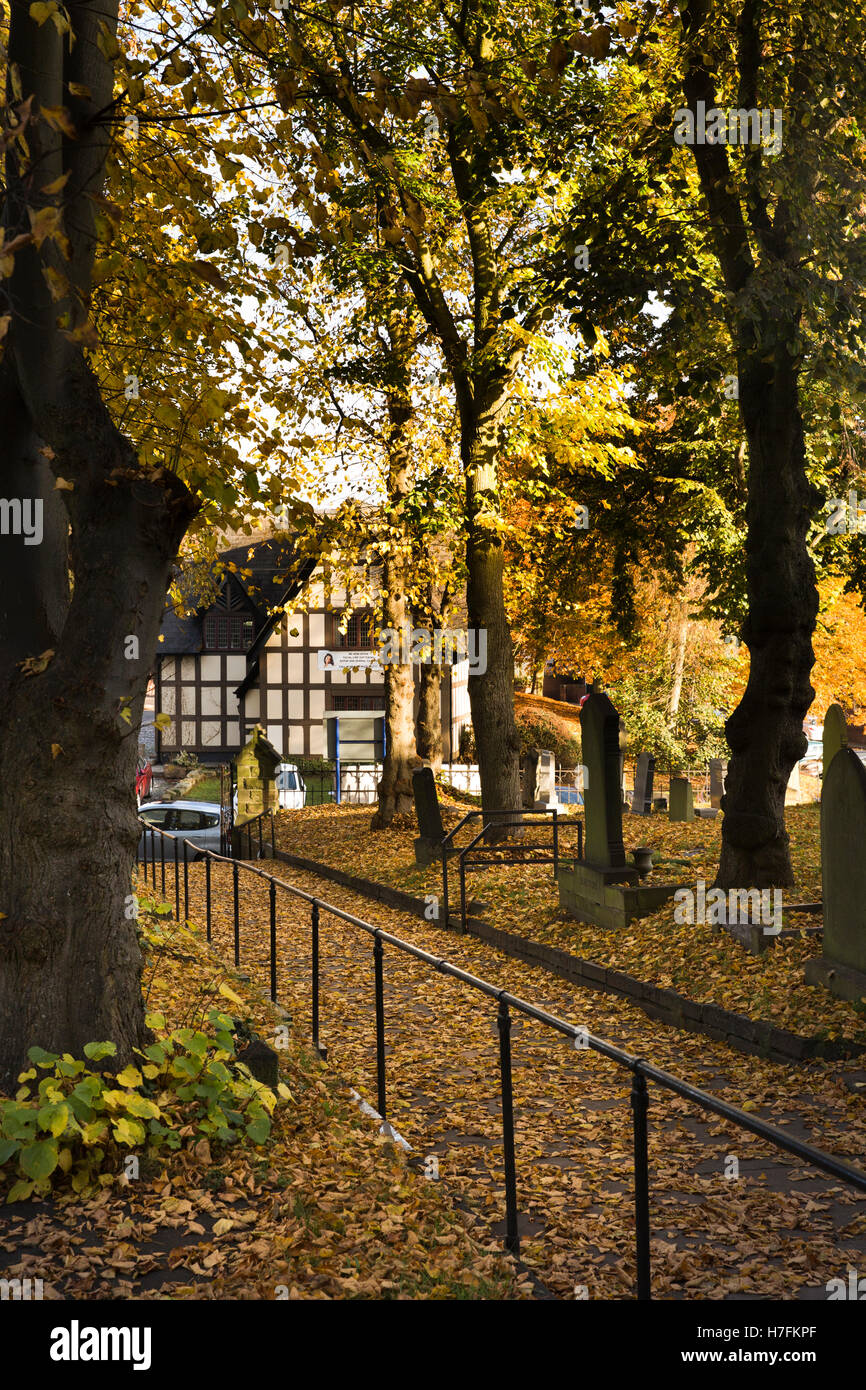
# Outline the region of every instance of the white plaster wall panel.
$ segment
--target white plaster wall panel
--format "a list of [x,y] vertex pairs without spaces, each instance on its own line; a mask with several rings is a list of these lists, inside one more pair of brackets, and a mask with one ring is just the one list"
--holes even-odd
[[211,654],[207,655],[203,655],[200,660],[200,673],[202,681],[212,681],[216,682],[221,680],[221,660],[220,655]]
[[208,687],[204,686],[201,690],[201,712],[204,717],[222,715],[222,687]]

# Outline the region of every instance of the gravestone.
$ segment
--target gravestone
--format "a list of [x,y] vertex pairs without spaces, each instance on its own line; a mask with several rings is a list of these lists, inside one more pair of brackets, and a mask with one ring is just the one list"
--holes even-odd
[[823,778],[826,779],[830,765],[835,755],[840,749],[848,746],[848,727],[844,712],[838,703],[834,703],[828,709],[825,717],[823,729]]
[[416,864],[420,866],[426,865],[438,858],[444,831],[433,770],[426,766],[412,772],[412,781],[416,815],[420,834],[414,841]]
[[821,843],[823,894],[823,955],[805,963],[805,978],[809,984],[823,984],[836,996],[850,1000],[866,998],[866,831],[866,770],[854,751],[843,746],[837,750],[828,767],[822,790],[821,807]]
[[580,711],[581,743],[587,780],[585,796],[585,857],[588,864],[603,871],[625,869],[626,861],[622,832],[622,800],[619,715],[608,696],[593,689]]
[[633,814],[647,815],[651,813],[653,801],[653,785],[655,761],[654,757],[645,753],[641,753],[636,760],[634,787],[631,809]]
[[587,776],[584,803],[585,825],[585,859],[566,864],[561,861],[557,877],[560,903],[567,913],[578,920],[610,928],[622,928],[654,911],[674,894],[678,884],[642,885],[636,865],[627,862],[623,841],[621,764],[619,715],[608,697],[593,689],[580,712],[582,751]]
[[721,805],[721,798],[724,792],[724,781],[727,770],[727,762],[719,758],[711,758],[709,762],[710,788],[710,806],[719,809]]
[[549,806],[557,806],[557,799],[555,781],[555,759],[552,750],[538,750],[538,761],[536,771],[535,796],[534,809],[543,809]]
[[681,776],[672,776],[670,779],[669,806],[668,816],[670,821],[693,821],[694,815],[693,790],[689,779]]

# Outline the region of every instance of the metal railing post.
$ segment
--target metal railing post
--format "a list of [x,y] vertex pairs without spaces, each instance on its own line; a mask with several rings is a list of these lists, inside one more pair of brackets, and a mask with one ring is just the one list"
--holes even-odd
[[211,942],[212,936],[212,914],[211,891],[211,852],[207,851],[205,858],[206,900],[206,938],[207,942]]
[[189,893],[188,870],[188,842],[185,837],[183,841],[184,851],[184,919],[186,922],[189,917]]
[[507,1003],[500,998],[497,1021],[500,1043],[500,1062],[505,1173],[506,1211],[506,1233],[505,1246],[512,1253],[518,1256],[520,1244],[517,1221],[516,1173],[515,1159],[511,1046],[511,1019]]
[[443,902],[444,924],[445,928],[449,930],[449,904],[448,881],[448,868],[447,863],[448,853],[447,842],[443,841],[441,852],[442,852],[443,894]]
[[[142,863],[145,882],[147,881],[147,867],[148,863],[147,850],[147,828],[145,827],[141,832],[141,838],[143,843],[142,848],[142,853],[140,862]],[[137,862],[139,862],[138,849],[136,856]],[[138,823],[141,825],[140,818]]]
[[237,967],[240,963],[240,943],[239,920],[239,864],[234,860],[233,865],[233,908],[234,930],[234,962]]
[[275,839],[275,827],[274,812],[272,808],[270,811],[271,835],[271,858],[275,859],[276,846]]
[[558,812],[555,807],[552,812],[553,818],[553,873],[554,881],[556,881],[558,872],[559,862],[559,843],[558,820]]
[[272,1002],[276,1002],[277,996],[276,949],[276,881],[271,877],[269,887],[270,935],[270,997]]
[[175,897],[175,920],[180,923],[180,901],[179,848],[179,844],[177,836],[173,837],[174,843],[174,875]]
[[164,901],[166,889],[165,876],[165,833],[160,830],[161,860],[161,894]]
[[312,953],[312,1036],[313,1044],[320,1056],[325,1058],[328,1050],[320,1045],[319,1036],[319,903],[314,898],[311,911]]
[[258,828],[259,859],[263,859],[263,848],[262,827],[263,813],[258,818],[257,822]]
[[637,1279],[637,1298],[641,1301],[651,1300],[650,1232],[648,1154],[648,1123],[647,1118],[649,1101],[646,1077],[641,1073],[639,1060],[635,1064],[632,1075],[631,1106],[633,1112],[634,1138],[635,1224]]
[[373,953],[374,957],[376,1033],[378,1110],[384,1123],[386,1119],[385,1031],[384,1025],[383,957],[384,951],[380,933],[377,932],[374,939]]

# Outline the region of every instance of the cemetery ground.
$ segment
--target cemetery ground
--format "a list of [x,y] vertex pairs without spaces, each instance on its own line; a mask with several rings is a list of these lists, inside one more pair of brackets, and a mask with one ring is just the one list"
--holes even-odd
[[[858,1195],[740,1130],[700,1114],[690,1103],[651,1089],[650,1144],[653,1296],[658,1299],[826,1299],[828,1282],[866,1264],[866,1209]],[[632,1129],[627,1074],[593,1052],[575,1049],[538,1024],[515,1016],[513,1032],[517,1181],[522,1260],[546,1291],[560,1298],[633,1298],[634,1265]],[[280,878],[603,1037],[840,1157],[861,1164],[866,1136],[857,1062],[816,1061],[790,1066],[734,1052],[722,1043],[658,1023],[625,1000],[587,991],[513,959],[474,937],[457,935],[290,866],[267,864]],[[458,983],[386,945],[384,956],[386,1064],[389,1121],[410,1146],[419,1170],[436,1158],[439,1189],[478,1219],[473,1231],[504,1235],[504,1181],[495,1007]],[[322,910],[320,936],[320,1039],[328,1048],[328,1070],[374,1104],[376,1079],[372,949],[368,935]],[[277,898],[278,992],[304,1036],[310,1036],[311,931],[308,905],[282,892]],[[368,834],[370,856],[363,862],[357,828],[340,844],[341,828],[359,826],[370,812],[323,808],[322,814],[280,817],[296,852],[312,850],[303,826],[320,835],[329,823],[335,859],[355,873],[388,863],[390,836]],[[240,872],[241,966],[263,985],[268,979],[269,894],[265,881]],[[213,936],[223,956],[232,949],[231,867],[213,865]],[[190,866],[190,917],[204,920],[204,871]],[[413,831],[407,826],[403,859]]]
[[[866,1004],[846,1002],[803,982],[803,963],[820,953],[821,912],[788,912],[789,905],[821,903],[820,805],[788,806],[785,818],[790,837],[796,884],[783,892],[783,929],[787,934],[760,956],[753,956],[706,924],[675,923],[673,901],[621,931],[576,921],[561,910],[551,864],[492,864],[467,872],[467,896],[484,902],[483,919],[491,924],[665,989],[672,989],[694,1001],[713,1004],[809,1038],[849,1041],[866,1046]],[[369,808],[321,806],[298,812],[281,812],[276,819],[277,848],[420,897],[442,895],[441,863],[418,868],[413,855],[414,820],[371,834]],[[655,850],[653,882],[675,882],[694,891],[699,878],[710,888],[720,856],[721,818],[672,823],[663,812],[644,817],[623,813],[623,834],[627,852],[641,844]],[[560,853],[564,860],[575,853],[575,824],[561,816]],[[443,823],[448,831],[468,808],[455,798],[450,806],[443,801]],[[453,860],[449,872],[450,912],[459,907],[459,875]],[[458,848],[477,833],[477,820],[457,835]],[[526,838],[541,839],[534,830]]]
[[[363,1116],[338,1076],[322,1066],[301,1030],[288,1028],[287,1046],[279,1050],[281,1081],[289,1089],[273,1113],[271,1134],[263,1144],[246,1141],[229,1148],[199,1137],[176,1107],[175,1124],[182,1148],[147,1158],[140,1147],[114,1149],[90,1192],[74,1193],[68,1176],[56,1172],[52,1197],[0,1206],[0,1280],[40,1279],[44,1300],[143,1299],[503,1299],[527,1297],[528,1283],[481,1227],[481,1240],[468,1231],[469,1217],[453,1209],[442,1191],[408,1167],[402,1150],[378,1135],[375,1123]],[[143,983],[149,1009],[166,1018],[158,1037],[180,1026],[196,1029],[215,1005],[245,1019],[258,1036],[271,1035],[281,1017],[255,988],[223,965],[199,934],[147,908],[148,890],[139,884],[145,965]],[[123,1159],[138,1154],[139,1175],[130,1177]],[[0,1201],[9,1195],[8,1167]]]

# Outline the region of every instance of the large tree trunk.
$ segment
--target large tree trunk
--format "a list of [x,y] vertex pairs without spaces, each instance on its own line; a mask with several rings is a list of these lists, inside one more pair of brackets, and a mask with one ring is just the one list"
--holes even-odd
[[[122,1066],[145,1036],[139,953],[130,896],[130,875],[138,833],[134,789],[137,737],[150,663],[156,644],[171,562],[192,510],[184,485],[129,480],[89,490],[73,507],[72,565],[76,589],[52,659],[36,674],[6,666],[0,678],[0,912],[0,1089],[11,1089],[32,1045],[78,1055],[87,1041],[112,1040]],[[138,659],[127,658],[129,636],[138,639]],[[44,605],[37,592],[32,598],[37,611]]]
[[750,677],[740,704],[725,724],[731,753],[722,805],[722,850],[716,883],[721,888],[787,886],[794,881],[784,817],[785,792],[793,767],[806,750],[803,720],[815,695],[809,679],[814,660],[812,639],[818,607],[814,567],[806,546],[812,497],[806,474],[803,429],[799,410],[796,368],[790,362],[782,332],[770,362],[755,355],[740,364],[740,403],[748,437],[750,467],[746,564],[749,611],[742,633],[750,651]]
[[[8,57],[35,109],[68,104],[79,138],[64,140],[44,118],[7,149],[5,223],[7,242],[29,231],[31,210],[58,205],[58,194],[45,191],[63,174],[68,259],[58,243],[24,244],[3,287],[11,319],[0,377],[0,433],[9,446],[0,460],[0,494],[44,497],[46,530],[40,547],[2,545],[4,584],[15,584],[15,608],[0,608],[0,1089],[12,1090],[30,1045],[80,1054],[86,1041],[114,1041],[121,1067],[146,1036],[130,878],[137,836],[134,784],[137,733],[163,609],[170,565],[196,504],[185,486],[172,474],[140,467],[132,445],[116,429],[102,401],[99,386],[74,335],[86,322],[94,246],[92,198],[102,189],[108,123],[92,118],[111,102],[113,73],[97,42],[103,24],[114,27],[111,2],[73,5],[74,44],[30,18],[27,4],[13,4]],[[71,291],[54,304],[42,274],[46,262],[70,281]],[[66,313],[72,336],[57,331],[59,314]],[[88,95],[69,97],[69,84]],[[45,478],[46,463],[58,487]]]
[[[383,564],[384,594],[383,613],[384,625],[397,635],[397,644],[402,657],[404,626],[407,622],[409,609],[406,594],[408,555],[408,542],[403,507],[410,488],[411,462],[408,430],[413,414],[409,387],[410,345],[407,331],[408,317],[395,310],[390,319],[390,363],[393,374],[388,391],[389,432],[388,451],[386,551]],[[411,776],[418,762],[415,746],[414,715],[414,675],[412,663],[392,659],[385,667],[386,743],[382,776],[377,789],[378,807],[371,821],[371,829],[381,829],[391,824],[395,815],[411,814],[415,808]]]
[[420,672],[418,713],[416,723],[416,748],[419,759],[428,764],[436,771],[440,770],[443,762],[442,753],[441,688],[442,673],[439,666],[430,663],[421,665]]
[[[505,608],[503,587],[504,553],[490,508],[496,506],[496,457],[498,438],[494,412],[487,418],[482,418],[467,442],[465,428],[463,444],[467,494],[467,603],[469,626],[486,636],[486,671],[470,672],[468,684],[484,811],[520,807],[519,744],[514,715],[514,666],[512,640]],[[502,838],[505,827],[489,832],[488,839]]]

